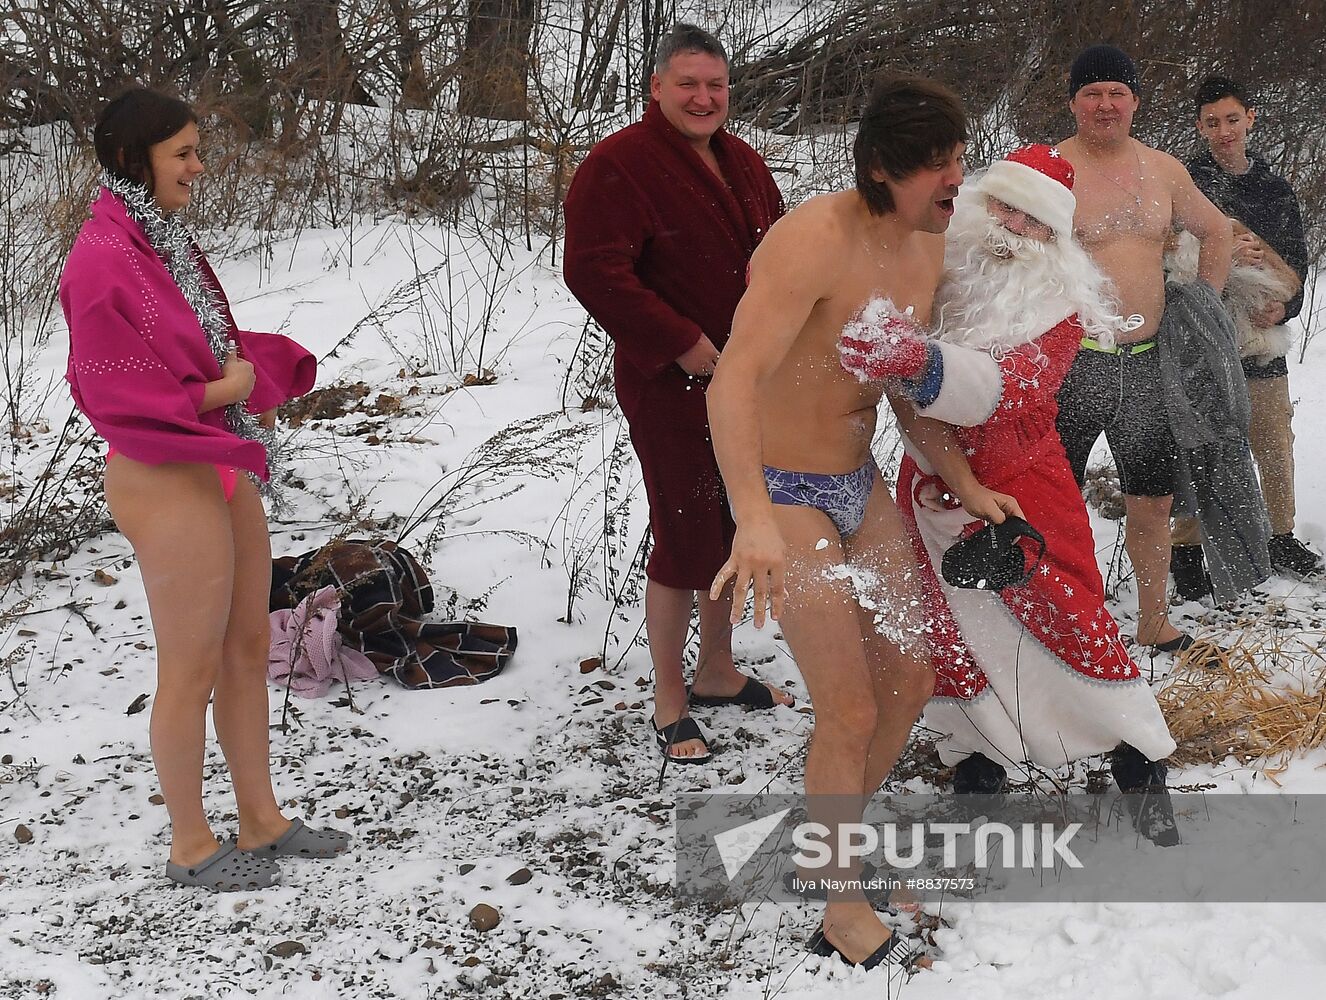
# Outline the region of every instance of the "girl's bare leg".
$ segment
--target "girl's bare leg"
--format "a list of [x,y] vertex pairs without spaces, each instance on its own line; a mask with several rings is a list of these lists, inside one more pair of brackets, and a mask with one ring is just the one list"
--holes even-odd
[[282,816],[273,789],[270,769],[267,673],[270,636],[268,610],[271,570],[271,556],[266,517],[254,485],[241,475],[229,507],[230,525],[234,548],[233,590],[213,703],[213,717],[217,733],[228,763],[240,818],[239,847],[248,850],[271,842],[287,830],[291,822]]
[[119,454],[108,461],[104,488],[112,516],[136,552],[146,592],[157,649],[157,689],[151,713],[150,734],[154,763],[171,822],[171,861],[187,866],[205,858],[219,848],[202,807],[202,785],[206,709],[220,668],[233,587],[233,553],[230,512],[223,498],[215,469],[209,465],[182,463],[149,466]]

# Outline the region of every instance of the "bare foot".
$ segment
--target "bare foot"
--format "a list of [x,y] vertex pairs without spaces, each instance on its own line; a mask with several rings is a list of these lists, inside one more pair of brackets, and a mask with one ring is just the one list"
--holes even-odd
[[279,813],[271,817],[265,817],[262,821],[250,820],[241,822],[241,827],[237,842],[239,849],[248,851],[271,844],[282,836],[290,829],[292,822]]
[[904,884],[901,884],[890,892],[888,906],[901,913],[920,914],[922,910],[922,902],[914,892]]
[[195,865],[214,854],[220,848],[220,844],[215,837],[209,834],[205,839],[191,840],[187,842],[172,841],[169,857],[170,862],[186,868]]
[[[688,714],[686,710],[686,697],[684,689],[678,695],[668,696],[656,690],[653,723],[656,730],[660,730],[678,721]],[[671,744],[669,756],[682,758],[704,756],[711,751],[702,740],[691,739]]]
[[1140,626],[1137,633],[1137,641],[1139,645],[1148,646],[1155,646],[1172,641],[1181,635],[1180,631],[1167,620],[1163,619],[1159,627],[1151,633],[1144,633]]

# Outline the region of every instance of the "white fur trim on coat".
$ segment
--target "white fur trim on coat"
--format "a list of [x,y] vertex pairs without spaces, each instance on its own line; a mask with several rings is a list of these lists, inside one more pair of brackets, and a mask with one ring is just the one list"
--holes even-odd
[[999,366],[988,352],[943,342],[937,344],[943,356],[943,376],[939,394],[929,406],[916,408],[919,415],[960,426],[975,426],[984,422],[993,414],[1002,394],[1002,376]]

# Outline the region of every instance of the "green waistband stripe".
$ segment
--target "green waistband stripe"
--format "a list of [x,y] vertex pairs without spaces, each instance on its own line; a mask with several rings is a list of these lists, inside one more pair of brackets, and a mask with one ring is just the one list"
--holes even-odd
[[1127,345],[1112,347],[1107,347],[1092,338],[1084,337],[1081,341],[1081,347],[1088,350],[1115,355],[1125,354],[1134,355],[1142,353],[1151,349],[1157,345],[1154,339]]

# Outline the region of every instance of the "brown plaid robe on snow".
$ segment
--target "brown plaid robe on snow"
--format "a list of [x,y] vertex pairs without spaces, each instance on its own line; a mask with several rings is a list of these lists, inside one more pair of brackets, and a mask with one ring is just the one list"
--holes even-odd
[[337,628],[346,645],[362,652],[384,673],[411,689],[473,685],[497,675],[504,668],[518,642],[515,628],[481,623],[423,621],[434,607],[434,593],[423,569],[409,552],[390,541],[344,540],[295,556],[275,558],[269,609],[292,608],[312,592],[329,585],[336,587],[342,600]]

